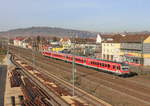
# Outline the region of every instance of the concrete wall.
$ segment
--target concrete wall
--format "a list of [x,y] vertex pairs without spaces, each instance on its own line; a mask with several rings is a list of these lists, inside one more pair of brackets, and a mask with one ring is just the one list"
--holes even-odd
[[143,53],[147,53],[145,54],[150,53],[150,43],[144,43],[143,46]]
[[127,49],[130,50],[128,49],[133,50],[141,50],[142,48],[142,47],[141,43],[122,43],[121,45],[121,49]]

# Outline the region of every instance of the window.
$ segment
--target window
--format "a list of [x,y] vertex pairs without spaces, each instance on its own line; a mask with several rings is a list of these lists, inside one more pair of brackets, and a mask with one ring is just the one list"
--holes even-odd
[[108,64],[108,68],[110,68],[110,64]]
[[97,63],[96,61],[96,65],[99,65],[98,61]]
[[98,64],[101,66],[101,63]]
[[113,69],[115,69],[117,67],[113,65]]
[[101,67],[104,67],[104,63],[100,64],[103,66]]
[[120,70],[120,66],[117,66],[117,70]]

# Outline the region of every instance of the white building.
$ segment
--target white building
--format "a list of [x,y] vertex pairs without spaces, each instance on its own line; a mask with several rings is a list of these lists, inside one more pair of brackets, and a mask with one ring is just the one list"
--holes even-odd
[[14,42],[14,46],[20,46],[18,47],[28,48],[29,43],[26,42],[26,39],[28,38],[24,38],[18,37],[20,38],[15,38],[13,42]]

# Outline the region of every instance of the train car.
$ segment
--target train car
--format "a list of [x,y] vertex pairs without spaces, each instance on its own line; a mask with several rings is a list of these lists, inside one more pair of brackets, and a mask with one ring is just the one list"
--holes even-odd
[[[101,70],[101,71],[105,71],[117,74],[118,75],[130,74],[129,67],[129,65],[125,63],[121,62],[117,62],[104,60],[89,58],[79,56],[75,56],[75,63],[78,64],[83,65],[89,67],[90,67]],[[63,60],[68,62],[72,62],[73,60],[73,56],[69,54],[58,53],[54,52],[43,52],[42,54],[45,56],[47,56],[58,59]]]
[[78,64],[84,65],[85,61],[85,58],[80,56],[75,56],[75,62]]
[[129,68],[128,64],[119,62],[105,61],[107,60],[104,61],[95,59],[87,58],[86,62],[86,66],[87,65],[91,67],[99,69],[99,70],[111,72],[119,75],[124,74],[129,74],[130,72],[129,73]]
[[66,59],[65,60],[69,62],[73,61],[73,56],[69,54],[66,54]]

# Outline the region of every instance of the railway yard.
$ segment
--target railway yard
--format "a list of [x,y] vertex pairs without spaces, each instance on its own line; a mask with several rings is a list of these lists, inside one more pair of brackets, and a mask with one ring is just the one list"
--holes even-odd
[[104,105],[109,106],[113,105],[114,106],[150,106],[150,87],[149,83],[150,79],[149,75],[142,77],[145,75],[139,75],[126,78],[116,76],[106,73],[100,72],[96,70],[78,65],[76,65],[76,70],[77,70],[76,74],[75,87],[75,96],[72,96],[72,64],[62,61],[42,56],[39,52],[28,49],[19,48],[11,46],[10,51],[12,54],[12,62],[17,66],[13,71],[12,76],[14,76],[15,80],[11,79],[12,83],[15,82],[14,86],[20,86],[22,90],[24,95],[24,99],[22,103],[27,106],[32,105],[38,106],[38,104],[43,104],[44,106],[48,106],[52,105],[57,106],[61,105],[88,106],[88,105],[93,106],[102,106]]

